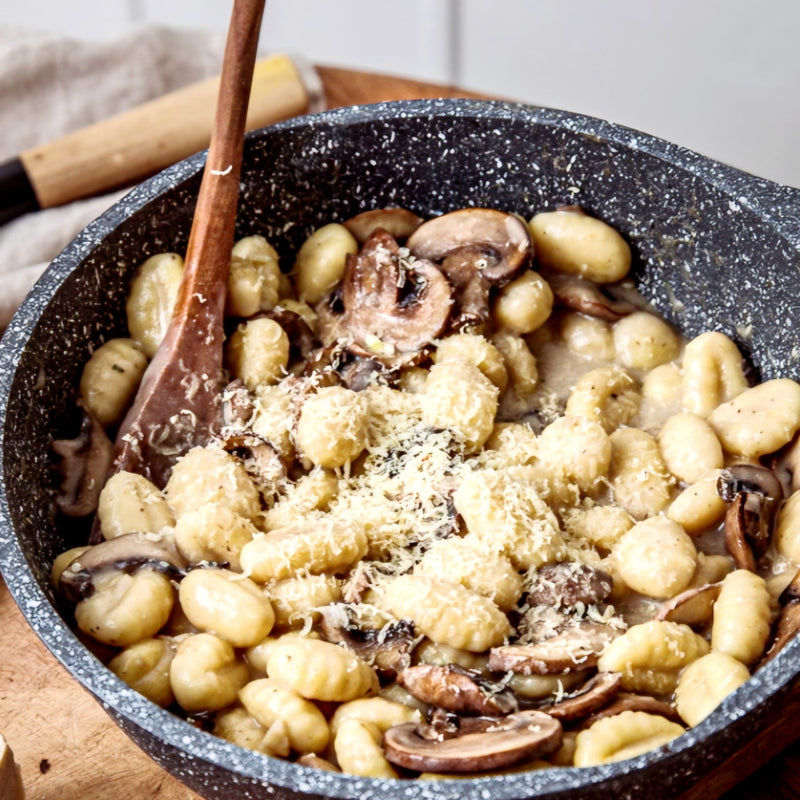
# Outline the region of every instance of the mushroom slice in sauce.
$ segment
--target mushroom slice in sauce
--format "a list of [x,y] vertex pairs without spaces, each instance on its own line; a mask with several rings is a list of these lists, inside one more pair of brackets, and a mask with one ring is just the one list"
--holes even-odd
[[783,485],[785,497],[800,489],[800,434],[796,434],[792,441],[778,451],[770,460],[771,467]]
[[575,608],[578,604],[589,605],[597,605],[609,596],[613,587],[613,580],[609,574],[593,566],[576,562],[561,562],[542,566],[532,575],[532,584],[527,595],[527,605],[542,605],[560,608]]
[[266,317],[278,323],[287,335],[290,343],[290,361],[305,361],[313,349],[316,343],[314,333],[309,325],[300,314],[279,305],[270,310],[258,313],[250,319]]
[[455,327],[486,323],[489,313],[489,291],[491,286],[502,286],[518,275],[531,263],[532,247],[527,227],[518,217],[495,209],[469,208],[448,213],[425,222],[409,237],[407,245],[413,256],[439,263],[442,270],[454,285],[459,313]]
[[347,220],[343,224],[361,245],[378,229],[382,229],[388,232],[397,240],[406,240],[425,220],[408,210],[400,207],[387,207],[362,212]]
[[783,489],[779,480],[772,470],[762,466],[749,464],[736,464],[722,470],[717,482],[717,487],[720,497],[727,502],[731,502],[739,493],[755,494],[777,503],[783,498]]
[[545,277],[552,290],[556,300],[560,305],[570,310],[574,311],[609,322],[616,322],[636,310],[634,305],[628,301],[614,296],[608,289],[580,277],[553,273],[548,272]]
[[322,635],[327,641],[342,645],[347,649],[361,657],[387,678],[393,679],[410,665],[412,652],[419,640],[412,623],[407,620],[393,620],[380,627],[376,627],[373,620],[361,620],[353,604],[335,603],[318,609],[321,618],[320,629]]
[[477,715],[504,715],[515,711],[519,708],[516,699],[511,692],[498,684],[487,680],[474,670],[468,670],[454,664],[442,665],[422,664],[405,669],[398,675],[397,682],[416,698],[426,703],[458,714]]
[[345,387],[354,391],[361,391],[367,388],[386,373],[386,366],[376,358],[362,357],[354,355],[342,362],[336,371]]
[[344,313],[341,320],[342,330],[374,358],[392,358],[399,353],[414,353],[427,346],[443,332],[450,317],[452,302],[452,291],[449,283],[440,270],[429,260],[404,258],[395,239],[385,231],[380,229],[373,233],[358,253],[347,256],[341,296]]
[[780,611],[773,630],[772,641],[758,667],[762,666],[773,659],[800,631],[800,569],[795,575],[791,582],[784,590],[779,597]]
[[386,756],[389,761],[404,768],[421,772],[464,773],[479,772],[506,767],[528,759],[554,752],[561,744],[563,730],[560,722],[547,714],[539,711],[527,710],[501,717],[459,718],[456,730],[444,734],[423,724],[406,723],[390,727],[384,735],[383,744]]
[[236,432],[220,438],[224,450],[238,457],[247,471],[258,487],[267,490],[274,488],[285,481],[287,475],[286,468],[275,446],[267,440],[255,434]]
[[607,625],[588,621],[583,621],[566,627],[552,636],[535,644],[511,644],[493,648],[489,654],[488,668],[494,672],[512,672],[528,675],[538,674],[542,675],[563,673],[596,666],[598,659],[609,643],[620,634],[620,631]]
[[721,581],[689,589],[663,602],[654,616],[655,620],[675,622],[692,626],[705,624],[710,620],[713,610],[713,605],[719,595],[722,585]]
[[718,495],[729,504],[725,520],[725,540],[726,546],[737,567],[755,571],[757,561],[766,551],[770,541],[775,514],[783,495],[781,483],[771,470],[757,465],[739,464],[723,469],[717,482]]
[[223,423],[226,428],[232,427],[238,429],[247,427],[255,413],[255,406],[252,396],[241,379],[235,379],[226,386],[222,396],[222,407]]
[[58,582],[58,592],[70,602],[77,602],[91,595],[94,590],[93,579],[99,574],[111,570],[129,573],[145,567],[169,574],[179,575],[186,569],[187,564],[169,537],[135,532],[122,535],[94,545],[71,562],[62,572]]
[[[339,286],[315,305],[313,310],[316,315],[315,335],[325,350],[335,347],[343,347],[342,342],[347,335],[347,331],[345,325],[341,286]],[[309,355],[308,362],[312,362],[319,351],[320,347]]]
[[595,712],[585,721],[584,726],[589,727],[599,719],[619,714],[625,711],[643,711],[647,713],[659,715],[676,722],[684,724],[674,705],[670,703],[648,695],[644,695],[628,692],[620,692],[613,702]]
[[575,692],[555,703],[542,709],[555,718],[564,722],[579,719],[587,716],[609,704],[619,693],[622,682],[622,677],[621,673],[601,672],[594,676]]
[[79,435],[73,439],[55,440],[52,444],[52,451],[58,458],[56,469],[61,479],[56,504],[62,513],[71,517],[82,517],[92,513],[97,509],[100,492],[107,476],[113,457],[113,445],[99,421],[84,409]]
[[295,763],[303,766],[337,773],[341,771],[338,767],[331,762],[313,753],[309,753],[299,756]]

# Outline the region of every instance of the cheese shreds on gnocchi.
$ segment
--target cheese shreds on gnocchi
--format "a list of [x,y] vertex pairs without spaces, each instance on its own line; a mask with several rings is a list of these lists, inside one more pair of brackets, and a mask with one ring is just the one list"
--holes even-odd
[[[800,425],[800,385],[786,377],[754,385],[735,339],[717,330],[687,341],[638,294],[629,275],[632,251],[619,231],[575,206],[539,210],[529,221],[503,210],[468,207],[425,220],[405,208],[376,209],[313,230],[290,264],[257,233],[235,243],[228,286],[226,364],[229,381],[219,397],[219,425],[184,455],[175,455],[165,486],[134,473],[101,471],[80,483],[68,471],[75,442],[57,441],[53,450],[65,460],[57,504],[64,516],[95,518],[90,542],[57,557],[52,582],[74,609],[74,622],[114,673],[144,696],[241,747],[314,767],[399,781],[609,763],[663,746],[706,717],[793,637],[800,580],[800,487],[792,466]],[[110,444],[166,329],[184,264],[179,254],[163,253],[146,260],[132,278],[126,336],[104,342],[85,366],[78,393],[85,426]]]

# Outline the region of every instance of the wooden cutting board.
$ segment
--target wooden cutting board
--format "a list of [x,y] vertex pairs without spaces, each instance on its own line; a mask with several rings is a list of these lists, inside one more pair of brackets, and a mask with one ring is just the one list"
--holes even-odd
[[[28,800],[199,800],[198,796],[181,785],[140,750],[105,713],[97,702],[56,662],[29,627],[3,584],[0,580],[0,732],[6,737],[19,765]],[[799,683],[761,736],[748,743],[748,747],[703,780],[680,800],[713,800],[728,792],[724,800],[797,800],[800,796],[800,689]],[[405,79],[332,68],[319,67],[329,107],[402,99],[438,97],[478,97],[475,93]]]

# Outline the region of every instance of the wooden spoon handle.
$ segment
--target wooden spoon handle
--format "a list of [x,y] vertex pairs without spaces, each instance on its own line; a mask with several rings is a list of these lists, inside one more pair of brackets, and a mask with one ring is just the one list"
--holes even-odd
[[223,63],[217,107],[208,155],[203,175],[186,254],[185,275],[174,314],[180,319],[197,306],[199,297],[207,299],[201,304],[205,310],[209,299],[220,306],[217,318],[222,319],[226,284],[233,242],[247,110],[261,22],[265,0],[236,0],[232,13]]
[[186,253],[184,274],[171,321],[161,344],[147,369],[135,399],[118,432],[112,472],[124,470],[141,473],[162,487],[174,462],[194,445],[204,444],[219,425],[220,399],[223,377],[224,309],[235,225],[247,108],[265,0],[234,0],[220,83],[220,90],[209,152],[203,174]]

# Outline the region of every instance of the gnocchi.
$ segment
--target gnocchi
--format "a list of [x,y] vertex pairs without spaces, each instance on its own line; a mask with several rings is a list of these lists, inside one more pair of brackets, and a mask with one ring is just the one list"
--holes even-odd
[[290,686],[303,697],[314,700],[345,702],[376,692],[379,688],[376,674],[370,666],[356,655],[330,642],[301,637],[291,637],[276,643],[267,660],[267,672],[269,676]]
[[[701,721],[754,672],[769,648],[782,590],[800,566],[796,493],[764,502],[778,517],[766,545],[748,531],[732,544],[735,511],[753,488],[729,475],[770,463],[800,432],[800,384],[783,377],[750,387],[741,353],[733,339],[716,330],[687,341],[627,286],[631,249],[618,230],[574,207],[536,212],[529,220],[491,209],[461,209],[427,222],[384,208],[378,228],[332,222],[311,232],[290,264],[260,233],[244,237],[233,246],[226,307],[225,388],[221,396],[222,426],[176,460],[164,487],[123,471],[105,480],[96,506],[98,544],[71,549],[55,559],[50,579],[74,606],[75,623],[121,679],[154,702],[203,721],[219,737],[270,756],[360,776],[399,780],[494,773],[486,763],[420,755],[410,768],[393,748],[405,730],[435,747],[458,738],[450,716],[462,713],[493,731],[537,713],[555,736],[534,759],[519,753],[502,771],[608,764],[662,746]],[[119,424],[166,329],[184,267],[180,255],[165,252],[142,263],[133,278],[127,305],[128,335],[101,345],[85,365],[79,390],[82,409],[110,432]],[[618,691],[645,694],[652,710],[609,713]],[[468,240],[482,225],[503,231],[497,242]],[[594,682],[601,684],[596,707],[581,707]],[[589,304],[568,294],[574,287],[594,293]],[[607,284],[615,299],[607,308],[600,287]],[[750,563],[728,551],[750,547]]]
[[119,423],[130,405],[146,368],[148,362],[138,343],[132,339],[119,338],[110,340],[97,349],[86,364],[81,375],[80,388],[81,398],[85,406],[105,428],[110,428]]

